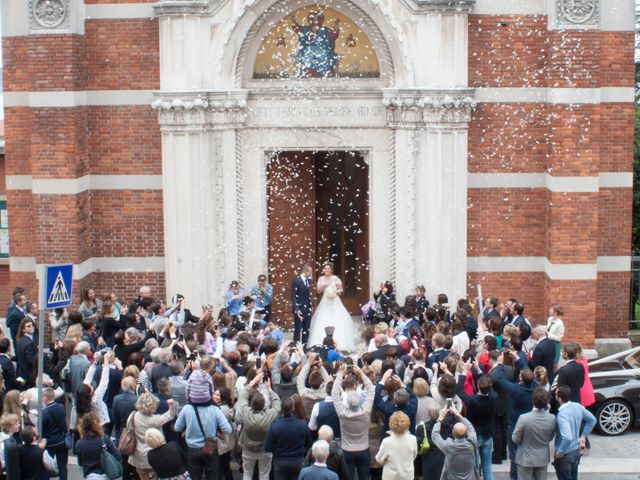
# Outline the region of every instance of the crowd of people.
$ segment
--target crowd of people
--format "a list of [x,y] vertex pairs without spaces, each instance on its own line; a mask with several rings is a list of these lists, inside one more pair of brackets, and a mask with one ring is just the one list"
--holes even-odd
[[1,395],[0,448],[3,472],[7,479],[48,479],[56,470],[61,480],[68,478],[68,455],[74,455],[87,480],[123,479],[233,479],[235,470],[246,480],[320,480],[493,479],[492,466],[509,459],[512,480],[544,479],[551,460],[560,479],[576,479],[580,456],[586,452],[595,417],[585,408],[595,402],[581,346],[564,338],[563,309],[553,304],[546,323],[534,325],[525,317],[523,303],[512,298],[502,303],[494,296],[474,305],[463,298],[452,307],[444,294],[431,306],[421,285],[401,302],[395,297],[393,285],[385,281],[362,313],[361,346],[357,352],[341,350],[328,327],[322,344],[309,347],[296,342],[270,311],[273,290],[263,275],[246,297],[237,282],[232,282],[218,313],[209,304],[193,314],[180,294],[165,304],[145,285],[134,300],[124,304],[114,294],[99,295],[91,288],[83,290],[80,307],[51,311],[42,400],[42,431],[38,431],[37,349],[39,332],[34,308],[22,289],[16,288],[6,316],[10,338],[0,338]]

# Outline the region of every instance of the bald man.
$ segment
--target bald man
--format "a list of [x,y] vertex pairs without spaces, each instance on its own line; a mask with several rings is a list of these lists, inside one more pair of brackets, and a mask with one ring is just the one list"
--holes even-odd
[[[432,431],[432,440],[435,444],[445,455],[445,461],[442,476],[442,478],[455,478],[458,480],[476,480],[475,470],[477,441],[476,433],[471,423],[465,418],[454,407],[442,409],[440,412],[439,418]],[[453,427],[453,438],[443,439],[440,432],[442,422],[448,414],[452,415],[458,420]]]

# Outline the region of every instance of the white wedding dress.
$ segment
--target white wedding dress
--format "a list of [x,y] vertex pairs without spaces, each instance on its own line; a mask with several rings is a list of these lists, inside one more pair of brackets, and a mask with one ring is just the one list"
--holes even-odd
[[316,345],[321,344],[326,335],[325,328],[329,326],[336,327],[333,336],[339,351],[354,351],[357,339],[357,334],[356,327],[351,316],[345,307],[336,291],[342,287],[341,281],[335,276],[331,276],[328,281],[325,276],[321,276],[318,280],[318,287],[323,289],[322,298],[312,317],[311,322],[309,338],[307,345],[309,347]]

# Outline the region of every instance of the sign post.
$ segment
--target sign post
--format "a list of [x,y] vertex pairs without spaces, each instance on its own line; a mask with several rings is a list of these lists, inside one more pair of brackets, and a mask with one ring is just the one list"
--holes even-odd
[[73,272],[73,264],[67,264],[63,265],[45,265],[39,273],[39,324],[38,349],[38,434],[42,435],[43,385],[44,345],[45,317],[45,310],[50,309],[66,307],[72,304]]

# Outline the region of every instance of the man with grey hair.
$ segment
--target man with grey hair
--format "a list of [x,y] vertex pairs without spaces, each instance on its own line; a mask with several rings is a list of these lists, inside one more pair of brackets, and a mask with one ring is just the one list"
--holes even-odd
[[[347,365],[342,365],[336,377],[331,394],[334,406],[339,419],[344,456],[349,474],[349,478],[355,478],[355,471],[358,470],[358,479],[369,480],[370,474],[369,424],[375,393],[375,388],[370,380],[361,369],[355,366],[351,367],[354,373],[358,376],[364,387],[365,395],[364,402],[357,390],[352,390],[347,393],[346,404],[342,401],[341,395],[343,391],[342,382],[348,370]],[[319,477],[307,477],[311,478],[321,478]]]
[[70,390],[68,391],[73,395],[74,401],[79,386],[83,384],[86,374],[91,364],[88,358],[91,348],[88,342],[82,341],[76,345],[73,355],[69,358],[68,377],[69,381],[68,385]]
[[539,325],[534,328],[531,335],[532,338],[537,341],[536,347],[533,349],[532,358],[529,365],[532,370],[539,366],[543,366],[547,371],[549,383],[553,383],[554,374],[554,370],[553,366],[555,357],[555,342],[546,337],[546,326]]
[[159,380],[163,378],[169,379],[172,375],[171,369],[169,365],[173,358],[173,353],[170,347],[162,348],[158,353],[158,365],[154,367],[151,373],[151,380],[152,388],[154,393],[158,393],[157,385]]
[[[338,474],[328,469],[326,462],[329,455],[329,444],[324,440],[318,440],[313,445],[311,451],[315,460],[314,464],[302,469],[299,476],[299,480],[339,480]],[[357,477],[361,479],[365,477]]]

